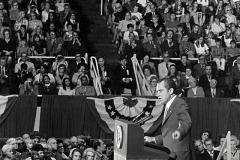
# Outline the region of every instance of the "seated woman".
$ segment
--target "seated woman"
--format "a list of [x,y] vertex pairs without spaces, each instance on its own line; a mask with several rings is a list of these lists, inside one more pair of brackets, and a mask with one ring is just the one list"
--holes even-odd
[[197,40],[196,39],[196,43],[194,43],[194,45],[196,52],[197,55],[206,55],[204,56],[209,55],[209,48],[205,42],[204,44],[204,37],[203,36],[199,36]]
[[150,88],[151,94],[152,96],[156,96],[157,94],[156,88],[158,80],[157,76],[152,76],[150,79]]
[[145,57],[144,55],[143,60],[141,65],[142,69],[145,65],[147,65],[151,67],[151,72],[154,74],[158,73],[156,71],[156,69],[153,62],[150,62],[150,55],[149,54],[145,54]]
[[71,81],[69,77],[67,77],[63,79],[62,83],[62,87],[59,88],[58,95],[75,95],[75,88],[74,90],[71,82]]
[[66,72],[66,66],[64,64],[60,64],[58,67],[58,72],[55,77],[56,83],[57,88],[60,89],[58,88],[62,87],[62,85],[63,79],[68,78],[69,78],[69,77]]
[[31,50],[29,46],[27,45],[27,41],[24,39],[20,41],[19,44],[18,48],[17,49],[16,59],[20,58],[23,52],[24,53],[25,53],[29,56],[31,56]]
[[57,94],[57,90],[55,85],[50,83],[50,79],[48,75],[44,75],[43,78],[43,84],[39,86],[39,94],[42,95],[55,95]]
[[81,85],[81,86],[76,87],[75,90],[75,95],[79,95],[90,96],[95,96],[96,94],[95,90],[93,86],[89,86],[89,80],[87,76],[85,75],[84,75],[80,77]]
[[88,148],[86,149],[85,149],[83,153],[82,160],[89,160],[94,159],[94,158],[96,154],[95,155],[95,150],[92,148]]
[[188,81],[188,82],[190,86],[190,87],[187,92],[187,97],[205,97],[205,94],[202,87],[198,86],[197,87],[197,82],[195,78],[190,78]]
[[72,78],[72,82],[74,86],[77,86],[79,77],[86,75],[86,69],[85,65],[81,64],[78,64],[77,68],[78,66],[78,72],[75,72]]
[[49,71],[47,65],[43,64],[40,66],[40,71],[39,72],[34,78],[34,84],[39,84],[37,85],[42,84],[43,84],[43,77],[44,75],[48,75],[50,79],[50,83],[55,84],[55,80],[54,76],[50,73],[47,71]]
[[150,84],[150,80],[152,76],[156,76],[153,74],[152,75],[151,68],[149,65],[145,65],[143,68],[143,73],[145,77],[147,82],[149,83],[147,84]]
[[187,91],[190,87],[189,83],[188,82],[189,79],[192,78],[193,78],[192,73],[191,67],[190,69],[188,66],[188,69],[187,67],[185,71],[186,75],[182,76],[180,79],[180,86],[185,92],[186,94],[187,92]]

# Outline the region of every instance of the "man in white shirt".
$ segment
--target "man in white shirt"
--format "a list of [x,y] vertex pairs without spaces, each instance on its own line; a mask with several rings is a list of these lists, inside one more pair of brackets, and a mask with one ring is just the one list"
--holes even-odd
[[219,32],[220,33],[225,31],[225,24],[221,22],[220,21],[218,16],[215,16],[214,21],[215,22],[211,24],[211,30],[215,35],[219,36]]
[[49,2],[45,2],[45,8],[42,12],[42,22],[45,23],[46,23],[46,22],[48,19],[49,12],[54,12],[54,11],[50,9],[50,3]]
[[14,73],[18,73],[19,71],[20,69],[21,71],[21,64],[26,63],[28,67],[27,69],[29,73],[30,71],[33,75],[34,77],[36,74],[36,72],[34,64],[28,61],[27,62],[27,58],[28,58],[26,53],[22,53],[21,57],[21,61],[15,65],[15,69]]

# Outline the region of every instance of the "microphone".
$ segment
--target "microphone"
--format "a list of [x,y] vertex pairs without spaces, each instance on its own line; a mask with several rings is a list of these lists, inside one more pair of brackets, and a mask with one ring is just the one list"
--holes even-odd
[[144,115],[142,114],[145,114],[145,111],[142,111],[139,115],[135,117],[132,121],[134,123],[138,120],[139,120],[140,117]]
[[147,115],[149,116],[146,116],[142,118],[138,121],[137,120],[137,124],[139,124],[141,126],[142,125],[147,121],[153,118],[153,116],[151,115]]

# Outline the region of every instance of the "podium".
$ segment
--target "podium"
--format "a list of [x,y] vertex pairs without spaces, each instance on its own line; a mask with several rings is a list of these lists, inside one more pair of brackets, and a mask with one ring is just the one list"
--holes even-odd
[[168,157],[169,152],[170,151],[166,148],[162,146],[156,147],[151,147],[151,145],[145,146],[144,145],[144,132],[142,128],[137,124],[135,124],[131,122],[123,120],[115,120],[114,142],[114,160],[168,160],[169,156]]

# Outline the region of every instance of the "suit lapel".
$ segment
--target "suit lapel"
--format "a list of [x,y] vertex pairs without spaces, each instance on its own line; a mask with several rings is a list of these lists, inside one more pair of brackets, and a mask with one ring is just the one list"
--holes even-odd
[[163,120],[162,126],[163,124],[164,126],[164,124],[168,118],[169,118],[173,111],[174,111],[176,102],[178,97],[175,97],[174,101],[172,103],[167,112],[166,118],[164,119]]

